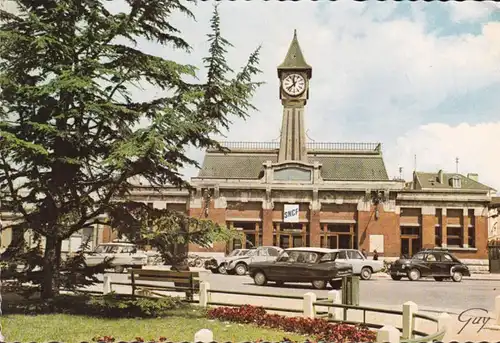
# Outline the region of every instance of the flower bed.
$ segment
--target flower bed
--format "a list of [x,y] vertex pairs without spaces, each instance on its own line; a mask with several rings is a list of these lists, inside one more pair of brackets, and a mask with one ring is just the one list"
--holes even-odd
[[249,324],[254,324],[260,327],[264,327],[313,336],[317,341],[330,342],[373,342],[376,338],[376,333],[370,330],[365,326],[357,326],[345,324],[335,324],[319,318],[312,319],[301,317],[290,317],[274,314],[268,314],[264,308],[247,305],[239,307],[219,307],[211,309],[207,312],[208,317],[212,319]]

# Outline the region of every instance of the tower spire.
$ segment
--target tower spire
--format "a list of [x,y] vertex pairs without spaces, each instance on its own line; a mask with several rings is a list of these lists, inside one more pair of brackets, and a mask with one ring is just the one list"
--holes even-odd
[[286,161],[300,161],[304,163],[308,163],[305,129],[304,124],[304,107],[307,101],[309,94],[309,80],[312,74],[312,68],[306,62],[297,38],[297,30],[294,30],[294,34],[287,53],[284,60],[278,67],[278,76],[281,82],[280,92],[280,96],[283,106],[283,111],[282,126],[280,138],[280,147],[278,157],[278,162],[282,163]]
[[297,36],[297,31],[298,30],[294,29],[294,35],[289,47],[288,51],[284,60],[278,67],[278,75],[280,76],[282,71],[287,70],[302,70],[307,71],[309,79],[312,77],[312,66],[308,65],[305,59],[299,44]]

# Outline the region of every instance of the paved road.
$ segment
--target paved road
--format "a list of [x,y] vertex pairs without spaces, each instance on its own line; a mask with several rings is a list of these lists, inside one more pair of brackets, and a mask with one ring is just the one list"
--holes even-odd
[[[469,308],[483,308],[494,312],[494,297],[500,294],[500,281],[470,280],[464,279],[460,284],[449,281],[437,282],[431,279],[412,282],[406,280],[398,281],[379,279],[360,282],[360,305],[393,308],[402,304],[407,301],[414,301],[421,310],[444,311],[457,314]],[[212,290],[228,290],[260,293],[302,295],[307,292],[315,292],[317,296],[326,298],[328,290],[316,291],[308,284],[291,284],[281,288],[270,284],[265,287],[256,286],[251,278],[247,276],[234,276],[215,274],[206,271],[201,278],[209,282]],[[127,282],[127,274],[110,274],[114,282]],[[130,288],[125,286],[113,286],[117,292],[130,292]],[[240,301],[245,301],[242,296],[234,296]]]

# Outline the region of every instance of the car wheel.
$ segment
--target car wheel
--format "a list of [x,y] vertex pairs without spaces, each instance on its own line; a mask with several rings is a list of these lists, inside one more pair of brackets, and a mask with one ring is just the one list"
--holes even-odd
[[195,267],[197,268],[201,268],[203,265],[203,260],[201,259],[196,259],[195,262]]
[[284,284],[284,282],[282,281],[276,281],[276,285],[279,287],[282,287]]
[[259,286],[265,286],[267,283],[267,278],[264,273],[259,271],[254,276],[254,283]]
[[235,267],[235,270],[236,274],[241,276],[246,274],[247,272],[247,268],[245,264],[241,263]]
[[122,266],[118,265],[120,266],[115,266],[114,269],[115,273],[121,273],[119,274],[123,273],[124,269],[125,269],[124,266]]
[[330,286],[334,289],[341,289],[342,287],[342,280],[330,280]]
[[442,277],[434,277],[435,281],[436,281],[440,282],[444,280],[444,278]]
[[218,268],[218,272],[221,274],[226,274],[226,272],[227,274],[226,269],[224,265],[220,265]]
[[326,281],[322,280],[315,280],[317,281],[313,281],[312,284],[315,289],[322,289],[326,288]]
[[398,281],[402,279],[402,277],[400,276],[395,275],[391,275],[391,278],[396,281]]
[[414,268],[408,272],[408,278],[412,281],[416,281],[420,279],[421,274],[419,270]]
[[455,282],[461,282],[463,277],[463,274],[462,273],[458,271],[454,271],[452,275],[452,280]]
[[370,268],[368,267],[363,267],[361,271],[360,276],[362,280],[369,280],[371,278],[372,272]]

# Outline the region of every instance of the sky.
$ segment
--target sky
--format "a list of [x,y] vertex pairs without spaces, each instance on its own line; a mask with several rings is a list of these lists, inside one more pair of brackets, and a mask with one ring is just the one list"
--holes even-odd
[[[262,44],[259,81],[265,82],[254,95],[253,103],[258,109],[245,120],[235,119],[224,141],[278,141],[281,124],[282,108],[278,95],[279,84],[276,68],[284,59],[295,29],[307,62],[313,68],[310,86],[310,97],[305,110],[305,124],[310,142],[381,142],[389,178],[400,177],[399,168],[403,167],[403,177],[409,181],[415,168],[420,171],[435,172],[442,169],[446,172],[455,172],[458,166],[460,174],[477,173],[480,181],[500,191],[500,151],[497,146],[500,141],[500,32],[500,6],[492,2],[357,2],[352,0],[283,2],[254,0],[250,1],[221,1],[219,8],[223,36],[234,45],[227,55],[229,64],[237,71],[256,47]],[[196,22],[183,15],[174,15],[172,21],[193,48],[189,54],[150,42],[140,41],[138,46],[147,52],[180,62],[198,65],[201,81],[204,77],[202,58],[207,55],[207,35],[215,1],[201,1],[189,4],[196,17]],[[145,99],[159,93],[155,89],[147,88],[134,90],[134,98]],[[109,5],[118,11],[127,9],[121,0],[115,0]],[[189,154],[201,163],[204,152],[191,149]],[[182,171],[188,177],[197,176],[196,168],[187,168]]]
[[[306,60],[313,68],[309,99],[305,112],[305,122],[309,139],[319,142],[381,142],[388,175],[397,178],[401,166],[405,180],[411,180],[415,164],[418,171],[436,172],[440,169],[455,173],[457,166],[461,174],[478,173],[480,181],[500,191],[500,149],[500,59],[500,6],[492,2],[368,2],[342,1],[335,2],[321,1],[280,2],[248,1],[221,2],[219,7],[223,35],[235,46],[228,53],[229,64],[239,68],[257,46],[262,45],[260,67],[263,72],[258,78],[267,83],[259,88],[253,100],[258,110],[245,120],[235,120],[224,141],[270,141],[278,139],[281,125],[282,106],[278,97],[279,82],[276,69],[284,59],[295,29]],[[193,49],[188,61],[201,67],[201,59],[206,53],[206,36],[214,2],[206,1],[192,6],[197,22],[181,17],[174,21],[184,32]],[[191,151],[192,155],[202,162],[203,151]],[[197,170],[188,168],[185,175],[195,177]]]

